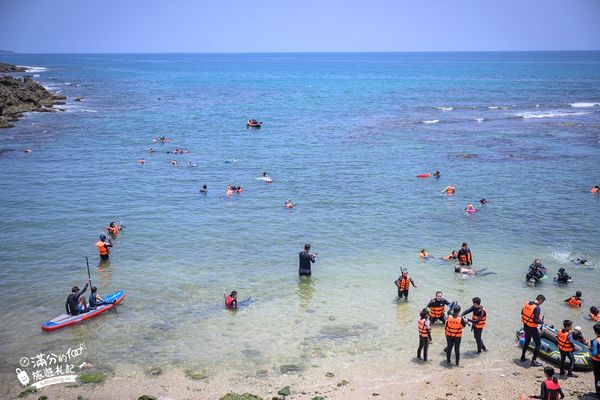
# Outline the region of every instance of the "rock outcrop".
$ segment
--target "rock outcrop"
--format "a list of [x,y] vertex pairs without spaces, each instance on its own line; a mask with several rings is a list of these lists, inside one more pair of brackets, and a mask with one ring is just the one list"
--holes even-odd
[[5,63],[0,63],[0,73],[11,73],[26,72],[27,68]]

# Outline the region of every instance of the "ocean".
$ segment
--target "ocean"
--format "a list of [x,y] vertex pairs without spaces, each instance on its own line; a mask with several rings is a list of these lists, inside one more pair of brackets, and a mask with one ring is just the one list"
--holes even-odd
[[[0,369],[8,385],[18,385],[14,375],[20,359],[85,344],[87,361],[121,374],[155,365],[176,371],[201,370],[210,376],[273,378],[281,374],[283,364],[304,371],[387,364],[400,366],[413,358],[418,343],[416,321],[419,313],[437,289],[466,308],[479,295],[489,314],[484,339],[491,350],[480,363],[504,362],[520,355],[513,347],[523,302],[542,292],[548,299],[543,308],[546,321],[556,324],[569,317],[591,337],[591,322],[585,320],[590,305],[600,305],[598,286],[600,198],[589,191],[600,179],[600,52],[482,53],[151,54],[3,55],[2,61],[35,67],[30,73],[48,89],[69,96],[63,112],[27,114],[14,128],[0,130],[0,220],[0,300],[3,322],[0,331]],[[127,297],[117,310],[72,327],[47,334],[39,326],[62,312],[71,287],[87,281],[85,257],[90,257],[92,280],[102,294],[124,289]],[[417,255],[422,247],[438,258],[459,247],[467,241],[473,253],[475,270],[485,268],[497,274],[467,280],[453,272],[452,264],[438,260],[421,261]],[[562,266],[574,277],[571,285],[559,287],[549,279],[536,287],[525,285],[524,276],[533,258],[540,258],[553,277]],[[101,265],[94,244],[108,222],[122,220],[125,226],[112,251],[110,263]],[[298,280],[298,253],[307,242],[318,255],[311,280]],[[394,284],[401,267],[408,268],[418,287],[411,289],[409,302],[398,301]],[[223,294],[233,290],[255,301],[235,313],[223,309]],[[573,310],[562,303],[577,290],[583,291],[583,309]],[[442,349],[442,327],[434,328],[434,351]],[[246,129],[245,122],[252,117],[264,122],[261,129]],[[243,186],[244,192],[226,197],[227,184]],[[441,178],[417,179],[415,175],[440,170]],[[467,216],[462,209],[472,202],[480,212]],[[440,193],[448,184],[457,187],[454,197]],[[264,170],[274,179],[271,185],[257,179]],[[589,266],[575,266],[570,259],[588,258]],[[161,135],[171,139],[171,143],[151,143]],[[176,148],[188,149],[190,154],[168,154]],[[469,333],[462,349],[475,346]],[[297,204],[292,210],[283,207],[288,198]],[[207,183],[208,195],[198,192]]]

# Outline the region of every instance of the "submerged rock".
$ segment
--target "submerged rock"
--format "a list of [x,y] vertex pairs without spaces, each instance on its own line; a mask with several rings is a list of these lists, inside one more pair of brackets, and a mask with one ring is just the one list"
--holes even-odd
[[278,395],[285,396],[289,396],[291,392],[290,387],[291,386],[286,386],[284,387],[278,391]]
[[184,371],[185,375],[191,379],[198,380],[204,380],[208,378],[208,374],[207,373],[203,371],[199,371],[188,369]]
[[259,396],[248,393],[242,394],[242,395],[235,393],[228,393],[220,398],[220,400],[263,400],[263,398],[259,397]]
[[280,366],[280,371],[282,374],[293,373],[297,373],[303,371],[303,366],[296,364],[285,364]]
[[143,395],[139,397],[138,396],[138,400],[157,400],[157,397],[149,395]]
[[100,383],[104,381],[106,377],[103,373],[99,372],[96,372],[92,373],[88,373],[80,375],[79,378],[80,381],[85,384],[94,383]]

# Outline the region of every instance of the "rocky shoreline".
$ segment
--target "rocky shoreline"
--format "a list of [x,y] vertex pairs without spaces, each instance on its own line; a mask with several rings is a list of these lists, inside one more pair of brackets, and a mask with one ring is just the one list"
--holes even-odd
[[[0,128],[8,128],[14,126],[14,122],[21,118],[25,112],[49,112],[54,111],[53,106],[57,104],[63,104],[67,98],[66,96],[53,94],[29,77],[16,78],[4,75],[0,77]],[[26,68],[16,66],[9,64],[0,63],[0,73],[14,73],[25,72]]]

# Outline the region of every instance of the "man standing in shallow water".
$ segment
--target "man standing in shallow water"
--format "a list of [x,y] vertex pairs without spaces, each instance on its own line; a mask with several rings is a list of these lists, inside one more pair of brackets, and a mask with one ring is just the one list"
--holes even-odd
[[315,253],[311,253],[310,250],[311,244],[304,244],[304,251],[299,253],[299,276],[311,276],[311,263],[315,263],[317,254]]

